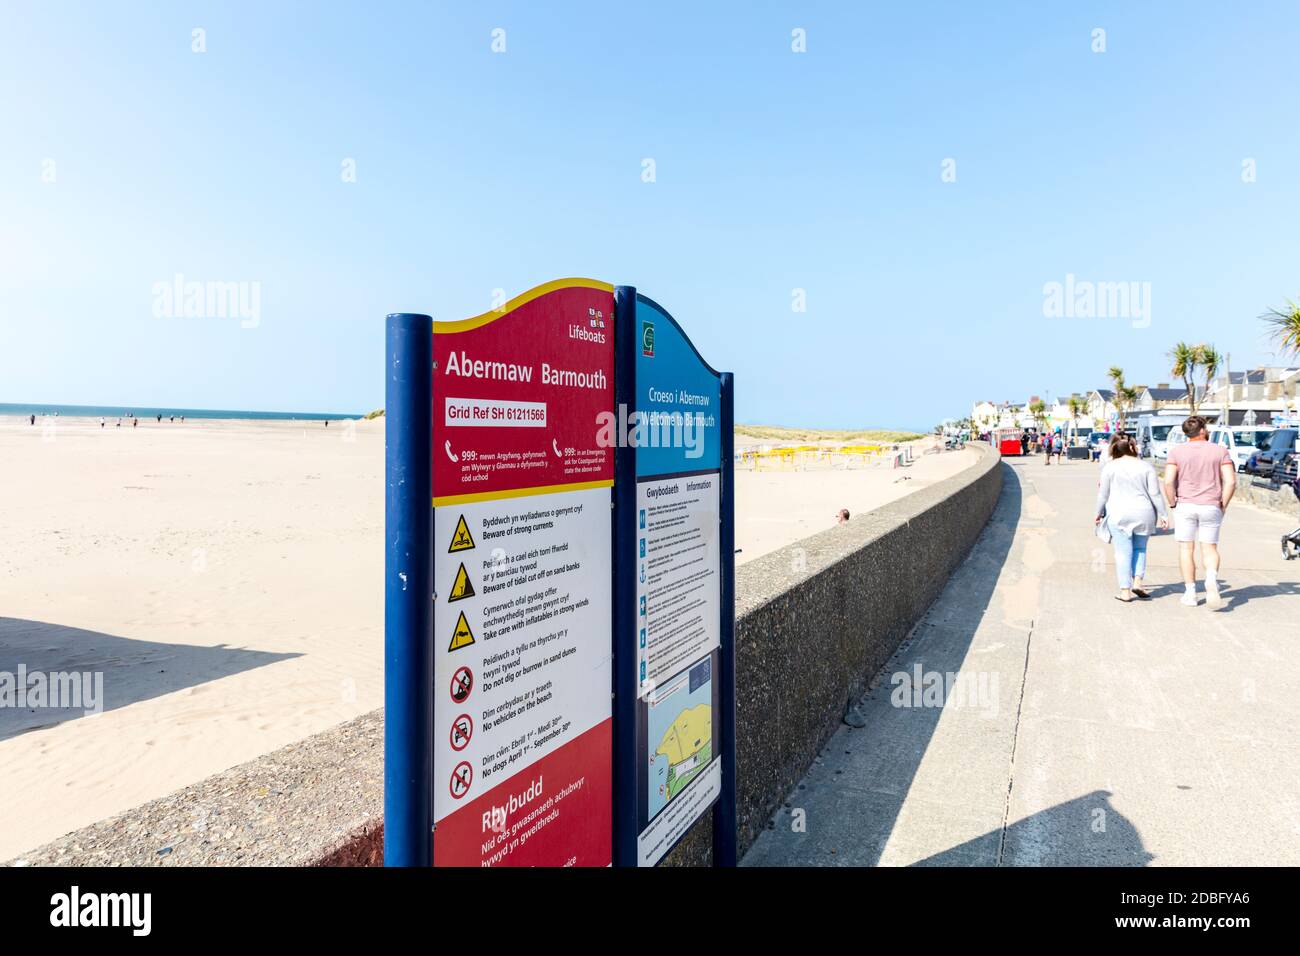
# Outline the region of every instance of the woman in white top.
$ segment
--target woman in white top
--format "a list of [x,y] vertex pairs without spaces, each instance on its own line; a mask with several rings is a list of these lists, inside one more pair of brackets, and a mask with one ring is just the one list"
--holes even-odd
[[1109,444],[1109,461],[1102,470],[1096,505],[1096,525],[1105,520],[1115,552],[1119,592],[1115,598],[1126,603],[1138,598],[1146,599],[1150,594],[1142,588],[1148,539],[1157,526],[1162,529],[1169,528],[1169,517],[1166,503],[1153,468],[1138,457],[1134,439],[1118,434]]

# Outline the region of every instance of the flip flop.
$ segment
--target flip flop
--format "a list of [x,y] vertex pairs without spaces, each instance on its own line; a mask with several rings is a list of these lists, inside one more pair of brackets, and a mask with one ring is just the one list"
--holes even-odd
[[1143,589],[1133,589],[1132,592],[1138,599],[1146,600],[1150,599],[1150,593]]
[[1125,599],[1117,595],[1113,595],[1114,599],[1122,603],[1133,603],[1135,599],[1133,598]]

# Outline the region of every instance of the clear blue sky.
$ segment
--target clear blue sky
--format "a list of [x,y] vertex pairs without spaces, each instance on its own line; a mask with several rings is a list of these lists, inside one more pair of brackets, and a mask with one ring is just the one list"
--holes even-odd
[[[636,285],[675,314],[713,365],[737,372],[738,419],[779,424],[928,427],[981,397],[1004,399],[1098,387],[1112,362],[1146,385],[1168,379],[1164,353],[1176,339],[1211,340],[1240,368],[1270,359],[1258,312],[1300,292],[1300,97],[1294,68],[1300,13],[1295,3],[533,3],[11,3],[0,39],[0,401],[350,411],[382,405],[383,314],[419,310],[447,320],[485,311],[497,287],[511,295],[551,278],[576,274]],[[1043,284],[1065,278],[1152,283],[1152,325],[1141,330],[1124,320],[1043,318]],[[192,280],[260,282],[260,324],[153,316],[153,284],[179,273]],[[806,29],[808,53],[791,53],[793,28]],[[207,53],[191,53],[192,28],[205,28]],[[491,30],[505,28],[507,53],[491,52]],[[792,289],[806,289],[807,313],[791,312]],[[1242,159],[1256,160],[1258,182],[1242,183]],[[1092,28],[1105,28],[1107,52],[1092,53]],[[941,161],[956,159],[957,182],[941,182]],[[356,159],[357,182],[342,182],[341,163]],[[656,183],[640,179],[645,157],[656,160]],[[55,160],[55,183],[42,182],[45,159]]]

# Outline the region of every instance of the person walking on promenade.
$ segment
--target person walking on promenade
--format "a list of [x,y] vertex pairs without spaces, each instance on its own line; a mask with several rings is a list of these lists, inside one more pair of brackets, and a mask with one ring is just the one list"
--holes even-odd
[[1023,430],[1020,437],[1021,451],[1022,455],[1027,455],[1029,448],[1029,434]]
[[1154,468],[1138,457],[1136,443],[1130,438],[1118,435],[1111,439],[1109,461],[1102,470],[1096,504],[1095,524],[1100,526],[1103,521],[1114,549],[1119,592],[1115,599],[1125,603],[1151,596],[1143,587],[1149,538],[1157,526],[1162,529],[1169,528],[1169,515]]
[[1043,438],[1043,448],[1045,459],[1045,463],[1050,466],[1053,449],[1053,436],[1051,432],[1045,432]]
[[1180,564],[1185,586],[1181,603],[1187,606],[1197,606],[1195,548],[1200,543],[1205,573],[1206,606],[1217,607],[1222,603],[1217,579],[1221,560],[1217,548],[1223,516],[1235,492],[1236,480],[1235,467],[1226,446],[1208,441],[1207,423],[1203,417],[1194,414],[1183,423],[1182,429],[1188,441],[1174,446],[1169,453],[1164,475],[1165,498],[1174,510],[1175,536],[1180,548]]
[[1062,463],[1065,449],[1065,438],[1059,428],[1054,435],[1053,444],[1053,450],[1057,458],[1058,465]]

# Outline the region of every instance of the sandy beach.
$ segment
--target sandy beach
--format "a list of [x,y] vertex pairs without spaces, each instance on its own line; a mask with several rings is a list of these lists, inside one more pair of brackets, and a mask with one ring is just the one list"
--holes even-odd
[[[61,419],[52,430],[10,416],[0,420],[0,671],[102,671],[103,713],[0,708],[0,761],[6,777],[0,860],[382,705],[383,423],[186,421],[99,426],[98,420]],[[858,514],[954,473],[970,462],[964,453],[921,456],[907,469],[878,467],[849,471],[737,472],[737,559],[743,562],[832,525],[841,506]]]
[[98,420],[60,420],[51,435],[19,418],[0,418],[0,494],[4,547],[0,551],[0,670],[103,671],[104,710],[96,717],[42,710],[0,709],[0,761],[6,776],[1,859],[382,705],[382,611],[383,424],[198,421],[99,427]]
[[840,508],[848,508],[851,516],[872,510],[953,475],[976,462],[974,451],[957,451],[926,455],[924,449],[934,444],[927,440],[915,443],[917,457],[906,467],[895,469],[883,464],[845,470],[827,467],[796,471],[736,471],[736,558],[737,566],[835,525],[835,517]]

